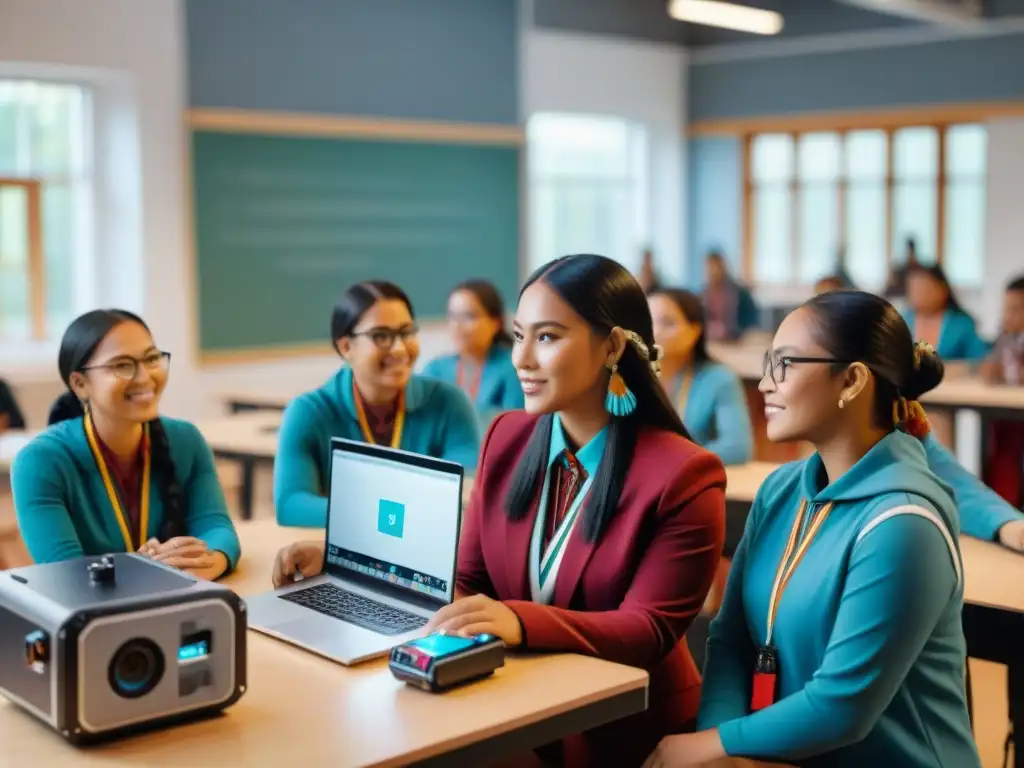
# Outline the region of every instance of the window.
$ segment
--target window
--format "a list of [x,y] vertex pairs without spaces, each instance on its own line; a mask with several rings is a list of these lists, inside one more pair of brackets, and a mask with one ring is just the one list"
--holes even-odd
[[908,239],[914,239],[919,259],[926,263],[943,262],[952,281],[962,285],[980,285],[984,242],[986,131],[980,124],[759,134],[748,138],[747,223],[749,230],[748,276],[761,283],[809,283],[836,270],[843,256],[846,270],[857,286],[878,289],[884,284],[891,260],[902,261]]
[[87,215],[91,181],[88,159],[88,94],[84,88],[72,84],[0,79],[0,341],[44,340],[60,333],[78,309],[74,288],[78,271],[89,261]]
[[558,256],[570,253],[589,252],[611,256],[633,271],[639,264],[640,254],[650,237],[647,173],[648,151],[646,133],[642,127],[629,121],[612,117],[547,113],[539,113],[530,119],[527,129],[531,201],[531,271]]

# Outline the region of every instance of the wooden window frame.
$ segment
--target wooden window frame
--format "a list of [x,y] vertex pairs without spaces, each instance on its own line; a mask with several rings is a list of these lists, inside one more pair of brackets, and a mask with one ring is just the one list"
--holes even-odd
[[28,241],[27,263],[29,290],[30,338],[34,341],[45,341],[47,337],[46,306],[46,276],[42,218],[42,182],[37,179],[0,177],[0,188],[11,187],[23,189],[26,195],[26,210]]
[[[894,170],[894,138],[897,131],[904,128],[930,128],[936,131],[938,141],[937,148],[935,260],[942,265],[946,257],[947,157],[947,133],[950,127],[963,124],[974,124],[982,121],[965,119],[952,121],[895,122],[875,125],[865,124],[804,126],[797,130],[765,126],[763,130],[748,131],[741,134],[741,164],[743,176],[742,193],[743,205],[742,218],[744,230],[743,240],[742,269],[743,279],[752,284],[756,284],[756,258],[755,203],[757,186],[752,176],[752,156],[754,140],[758,135],[773,134],[786,134],[792,139],[794,151],[794,167],[790,183],[792,200],[790,221],[791,269],[795,283],[800,272],[799,253],[800,218],[801,214],[799,203],[801,185],[796,161],[800,136],[813,133],[838,133],[845,153],[847,135],[852,131],[879,130],[884,131],[886,142],[885,204],[886,268],[890,270],[896,257],[893,246],[894,224],[893,215],[896,180]],[[844,247],[848,230],[846,202],[848,193],[849,179],[844,169],[836,180],[836,193],[838,209],[837,231],[838,247]]]

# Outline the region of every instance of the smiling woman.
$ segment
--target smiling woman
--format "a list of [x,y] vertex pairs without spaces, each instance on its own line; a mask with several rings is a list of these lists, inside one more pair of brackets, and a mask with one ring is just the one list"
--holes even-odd
[[94,310],[76,319],[64,333],[57,364],[67,390],[50,409],[50,426],[17,454],[11,473],[15,507],[25,543],[35,562],[51,562],[115,551],[137,552],[204,578],[217,578],[235,565],[240,554],[238,539],[229,517],[209,447],[193,424],[158,416],[159,400],[168,379],[170,354],[157,348],[147,326],[139,317],[122,310]]
[[476,414],[467,396],[455,385],[412,373],[419,351],[418,330],[409,298],[397,285],[383,281],[368,281],[351,286],[337,302],[331,318],[331,340],[346,364],[319,389],[296,398],[284,412],[274,470],[274,490],[277,520],[282,526],[321,527],[326,525],[327,491],[330,472],[330,442],[332,437],[375,443],[460,463],[470,470],[475,468],[479,443],[479,428]]

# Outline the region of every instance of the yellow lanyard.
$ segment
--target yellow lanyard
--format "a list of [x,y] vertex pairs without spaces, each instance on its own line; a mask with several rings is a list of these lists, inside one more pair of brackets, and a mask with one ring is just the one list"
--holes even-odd
[[813,517],[803,538],[798,542],[799,533],[802,528],[808,502],[802,501],[776,574],[769,602],[765,645],[770,647],[779,602],[792,575],[833,506],[830,502],[820,509]]
[[148,526],[151,468],[151,453],[149,437],[149,424],[144,425],[143,446],[143,474],[141,488],[139,538],[138,545],[133,544],[129,517],[115,487],[98,442],[90,416],[85,414],[84,423],[87,439],[101,476],[122,535],[127,552],[132,552],[141,547],[147,536]]
[[[368,422],[360,395],[357,388],[353,382],[353,395],[357,416],[365,442],[372,444],[377,444]],[[404,424],[405,412],[405,396],[404,391],[398,397],[397,410],[392,433],[391,448],[399,448]]]
[[686,408],[688,397],[692,384],[693,379],[692,370],[688,367],[682,374],[681,379],[678,403],[678,410],[681,418],[685,417]]

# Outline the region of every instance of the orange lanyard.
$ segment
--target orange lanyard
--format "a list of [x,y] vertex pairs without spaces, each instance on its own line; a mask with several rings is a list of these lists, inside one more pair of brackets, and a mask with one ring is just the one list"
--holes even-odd
[[465,368],[463,361],[460,358],[457,364],[457,386],[465,391],[471,402],[475,402],[478,394],[480,382],[482,377],[482,366],[477,366],[474,372],[476,374],[466,383],[464,374]]
[[[358,420],[366,443],[377,444],[374,435],[369,425],[358,389],[353,382],[353,396]],[[404,391],[399,395],[390,448],[399,448],[404,424],[405,412],[405,396]]]
[[141,488],[139,535],[138,547],[133,543],[129,517],[115,486],[98,443],[91,417],[87,413],[84,418],[84,423],[87,439],[101,476],[122,535],[127,552],[132,552],[139,548],[147,537],[148,527],[151,470],[151,453],[149,437],[149,424],[144,425],[143,444],[143,474]]
[[693,379],[692,369],[688,368],[683,372],[681,378],[678,402],[678,407],[680,418],[684,418],[685,416],[687,402]]
[[811,520],[806,533],[798,543],[799,533],[802,528],[807,507],[807,501],[802,501],[776,574],[769,601],[765,646],[770,646],[779,602],[793,573],[833,507],[830,501],[817,512]]

